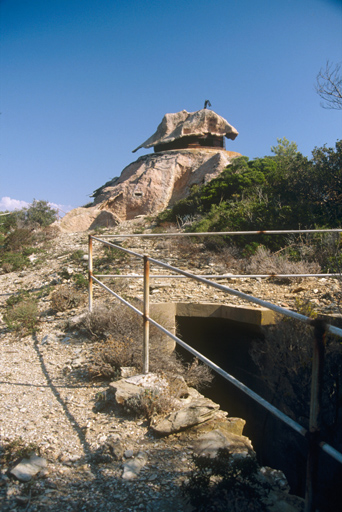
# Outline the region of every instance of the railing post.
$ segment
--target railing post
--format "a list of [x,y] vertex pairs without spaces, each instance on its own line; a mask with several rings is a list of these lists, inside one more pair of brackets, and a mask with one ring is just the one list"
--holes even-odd
[[93,281],[92,277],[93,271],[93,254],[92,237],[90,234],[88,240],[88,277],[89,281],[88,285],[89,299],[89,312],[92,312],[93,304]]
[[311,397],[310,406],[309,433],[309,442],[306,479],[305,506],[305,512],[312,512],[316,509],[314,501],[314,489],[317,488],[318,458],[320,427],[320,416],[322,389],[326,330],[324,321],[316,319],[311,322],[314,328],[314,342],[312,368]]
[[149,288],[150,268],[150,264],[148,258],[148,256],[144,255],[144,281],[143,304],[143,373],[146,374],[149,372],[149,311]]

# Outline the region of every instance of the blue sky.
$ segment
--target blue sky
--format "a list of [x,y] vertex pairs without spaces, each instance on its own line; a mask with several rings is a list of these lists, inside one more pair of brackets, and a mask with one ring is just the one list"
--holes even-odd
[[227,141],[227,149],[239,152],[252,158],[266,155],[281,136],[296,142],[300,151],[309,157],[314,146],[334,146],[337,139],[342,138],[342,111],[323,109],[314,87],[316,75],[328,60],[335,63],[342,61],[342,0],[172,0],[0,0],[1,49],[0,53],[0,209],[19,207],[35,199],[44,199],[65,209],[85,205],[93,191],[121,172],[124,167],[149,151],[144,149],[133,155],[131,151],[152,134],[166,112],[195,111],[203,108],[205,99],[210,99],[213,110],[228,120],[240,133],[235,141]]

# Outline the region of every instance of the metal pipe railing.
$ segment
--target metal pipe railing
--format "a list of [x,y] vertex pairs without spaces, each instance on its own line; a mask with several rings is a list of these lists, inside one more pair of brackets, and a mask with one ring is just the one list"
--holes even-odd
[[[314,492],[318,466],[318,446],[342,464],[342,454],[326,443],[319,441],[319,433],[320,429],[319,418],[324,357],[324,340],[327,331],[338,336],[342,336],[342,330],[334,326],[325,324],[320,320],[313,320],[305,316],[231,288],[208,280],[218,276],[198,276],[150,257],[143,255],[96,237],[89,236],[89,309],[92,310],[92,285],[94,281],[143,318],[144,343],[143,348],[143,370],[146,374],[149,370],[149,324],[154,325],[188,351],[242,391],[298,433],[309,439],[305,503],[305,512],[314,512]],[[159,324],[149,317],[149,283],[151,277],[172,277],[164,275],[158,276],[150,274],[150,262],[172,271],[183,277],[187,277],[276,312],[303,322],[314,327],[314,342],[310,412],[309,431],[276,408],[242,383]],[[130,275],[125,277],[144,279],[144,290],[143,313],[99,280],[98,277],[124,277],[119,275],[93,275],[92,240],[96,240],[108,246],[113,247],[131,255],[143,259],[144,263],[144,272],[143,276]],[[284,231],[233,232],[189,234],[181,234],[182,235],[191,236],[227,234],[284,234]],[[342,229],[336,230],[290,230],[285,233],[332,232],[342,232]],[[110,237],[147,236],[160,236],[159,234],[143,235],[109,235]],[[224,278],[236,278],[237,276],[229,275]],[[168,234],[168,236],[179,236],[180,234]],[[282,275],[282,277],[295,277],[292,275]],[[255,277],[243,275],[244,278]],[[271,274],[264,277],[275,277]],[[316,275],[305,275],[312,277]]]
[[223,236],[246,235],[275,234],[289,234],[312,233],[342,233],[342,229],[339,228],[335,229],[310,229],[288,230],[270,230],[248,231],[238,231],[216,232],[200,232],[192,233],[188,232],[178,233],[152,233],[126,234],[102,235],[102,238],[150,238],[161,237],[165,238],[174,237],[181,237],[212,236]]
[[149,317],[149,282],[150,265],[148,257],[144,255],[144,273],[143,310],[143,371],[146,375],[149,371],[149,324],[150,326]]
[[[152,258],[148,259],[155,264],[176,272],[178,272],[184,276],[195,280],[202,283],[243,299],[269,309],[273,311],[309,324],[313,320],[303,315],[282,307],[252,296],[234,289],[230,288],[227,286],[218,284],[200,276],[192,274],[186,271],[177,268]],[[330,333],[342,336],[342,330],[329,324],[327,327]]]
[[[233,384],[236,387],[242,391],[248,396],[253,399],[276,417],[281,420],[298,433],[304,437],[308,437],[309,431],[289,417],[252,390],[224,370],[202,354],[166,329],[150,317],[150,323],[174,340],[178,344],[204,363],[217,373]],[[336,460],[342,464],[342,454],[325,442],[318,443],[323,450]]]
[[88,275],[89,281],[88,285],[89,295],[89,309],[90,313],[92,311],[93,303],[93,245],[92,240],[93,240],[91,235],[89,235],[88,250]]
[[[252,296],[245,293],[211,281],[201,276],[193,274],[155,259],[148,257],[149,261],[157,265],[180,274],[184,276],[233,295],[263,307],[265,307],[273,311],[309,324],[312,320],[304,315],[303,315],[274,304]],[[145,257],[140,254],[121,247],[118,245],[103,241],[93,236],[92,238],[114,248],[118,249],[142,259]],[[342,336],[342,329],[330,325],[327,326],[330,333]]]
[[[312,277],[341,277],[341,273],[333,273],[311,274],[277,274],[274,273],[270,274],[218,274],[220,275],[212,274],[198,274],[202,277],[210,279],[216,279],[257,278],[272,278],[276,277],[285,278]],[[145,277],[143,275],[135,274],[129,274],[125,275],[117,274],[94,274],[98,277],[125,278],[139,278],[143,279]],[[172,274],[163,274],[157,275],[151,274],[149,278],[183,278],[184,276]]]

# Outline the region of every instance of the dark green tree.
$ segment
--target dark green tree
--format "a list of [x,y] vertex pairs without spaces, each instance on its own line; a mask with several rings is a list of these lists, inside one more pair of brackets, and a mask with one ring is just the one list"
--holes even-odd
[[57,219],[57,210],[53,209],[47,201],[34,199],[31,205],[17,212],[16,213],[17,220],[22,223],[26,226],[32,226],[37,225],[41,227],[44,227],[49,225]]
[[298,152],[296,144],[284,138],[278,140],[278,145],[272,148],[274,155],[250,160],[246,157],[237,158],[222,172],[220,176],[204,186],[194,188],[189,196],[175,204],[172,209],[165,212],[160,216],[161,220],[177,221],[177,217],[187,215],[197,215],[201,218],[191,226],[192,230],[201,231],[289,229],[324,227],[340,227],[342,215],[342,141],[338,141],[335,148],[314,148],[313,158],[309,159]]

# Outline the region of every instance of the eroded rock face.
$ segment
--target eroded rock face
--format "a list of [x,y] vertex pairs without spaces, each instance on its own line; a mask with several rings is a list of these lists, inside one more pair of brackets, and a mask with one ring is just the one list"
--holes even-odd
[[57,223],[61,231],[70,232],[84,231],[98,227],[112,227],[123,221],[132,219],[140,215],[155,215],[172,205],[177,201],[186,197],[190,192],[192,186],[204,184],[217,177],[233,159],[242,155],[234,152],[215,149],[185,149],[166,151],[155,154],[145,155],[129,165],[123,170],[120,177],[116,177],[94,193],[94,205],[87,208],[77,208],[69,212]]
[[123,170],[119,179],[116,178],[97,191],[94,203],[99,209],[111,212],[122,221],[132,219],[139,215],[155,215],[189,194],[192,185],[206,183],[217,177],[238,153],[228,151],[212,149],[187,149],[167,151],[156,154],[145,155],[129,165]]

